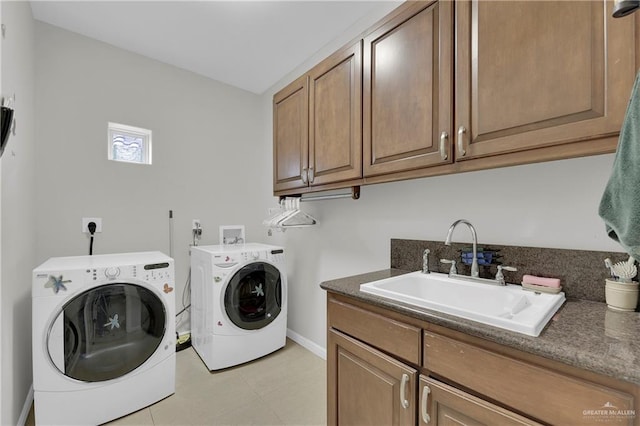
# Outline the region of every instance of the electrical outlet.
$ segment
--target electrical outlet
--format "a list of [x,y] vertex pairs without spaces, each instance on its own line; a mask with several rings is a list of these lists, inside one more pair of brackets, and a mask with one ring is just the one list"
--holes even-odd
[[89,222],[94,222],[96,225],[96,229],[95,233],[101,233],[102,231],[102,218],[82,218],[82,232],[87,233],[89,233],[88,226]]

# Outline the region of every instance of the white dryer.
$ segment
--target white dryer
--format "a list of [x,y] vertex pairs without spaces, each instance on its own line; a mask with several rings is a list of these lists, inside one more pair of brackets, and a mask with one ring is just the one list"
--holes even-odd
[[191,247],[191,335],[193,347],[210,370],[217,370],[254,360],[277,350],[285,345],[287,322],[287,283],[284,248],[254,243],[239,245],[220,245]]
[[100,424],[131,413],[171,395],[175,390],[175,315],[174,260],[159,252],[51,258],[33,271],[32,301],[33,347],[33,380],[36,424],[51,425]]

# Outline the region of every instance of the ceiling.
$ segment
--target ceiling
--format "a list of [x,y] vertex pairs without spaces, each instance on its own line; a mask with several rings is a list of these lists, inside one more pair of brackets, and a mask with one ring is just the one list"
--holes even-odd
[[36,19],[165,63],[173,65],[257,94],[261,94],[362,18],[377,13],[381,16],[390,9],[390,3],[385,1],[91,1],[47,1],[31,1],[32,14]]

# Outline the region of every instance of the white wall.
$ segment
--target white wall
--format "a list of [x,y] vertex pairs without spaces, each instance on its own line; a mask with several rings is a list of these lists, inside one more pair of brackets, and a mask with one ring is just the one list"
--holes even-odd
[[2,22],[6,27],[6,38],[2,40],[2,96],[15,95],[15,105],[16,135],[11,135],[1,161],[1,245],[2,259],[0,295],[1,310],[1,385],[2,391],[0,423],[4,425],[17,424],[20,419],[24,420],[23,405],[28,396],[32,380],[31,351],[31,271],[36,264],[35,248],[36,244],[35,163],[35,134],[34,78],[35,74],[33,21],[29,4],[25,2],[2,1]]
[[[43,23],[36,22],[37,94],[37,196],[38,262],[50,257],[88,254],[89,240],[81,231],[81,217],[102,217],[104,230],[94,240],[94,254],[154,250],[169,252],[169,209],[174,211],[174,257],[176,261],[177,301],[181,298],[189,267],[188,247],[191,242],[192,219],[200,219],[204,229],[201,244],[218,244],[218,226],[244,224],[248,238],[255,242],[267,237],[261,222],[266,214],[266,204],[273,203],[270,174],[272,149],[264,142],[264,117],[259,96]],[[107,161],[107,125],[109,121],[151,129],[153,133],[153,163],[150,167]]]
[[[361,200],[331,200],[304,204],[303,209],[320,221],[318,227],[288,230],[285,235],[290,270],[289,325],[292,330],[325,348],[325,294],[317,284],[326,280],[389,267],[389,239],[394,238],[444,240],[449,227],[454,220],[465,217],[475,225],[480,244],[497,244],[578,249],[622,251],[619,245],[608,239],[597,213],[598,204],[612,164],[612,155],[601,156],[399,182],[362,187]],[[454,237],[455,241],[471,241],[467,229],[458,229]]]
[[[318,227],[288,230],[284,235],[283,242],[288,251],[289,283],[289,328],[295,333],[313,342],[318,347],[326,348],[326,295],[319,287],[320,281],[387,268],[390,262],[390,238],[443,240],[450,225],[455,219],[466,218],[476,226],[480,243],[562,248],[621,251],[621,247],[606,237],[603,223],[597,215],[598,204],[613,162],[613,154],[594,157],[568,160],[367,186],[362,187],[361,199],[357,201],[347,199],[303,203],[304,209],[319,220]],[[369,20],[365,19],[292,72],[264,94],[263,108],[269,116],[273,94],[351,39],[377,18],[373,14]],[[266,121],[264,145],[272,147],[272,121]],[[458,241],[471,241],[467,230],[459,229],[454,237]],[[382,3],[379,18],[383,15],[392,5]]]

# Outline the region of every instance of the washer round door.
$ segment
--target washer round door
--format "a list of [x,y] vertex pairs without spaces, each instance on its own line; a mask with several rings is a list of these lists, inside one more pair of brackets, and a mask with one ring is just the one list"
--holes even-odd
[[156,352],[165,334],[166,313],[162,299],[152,291],[140,285],[128,283],[111,283],[93,288],[76,296],[67,303],[52,324],[47,335],[47,346],[50,358],[59,371],[69,377],[86,382],[95,382],[109,380],[123,376],[139,367]]
[[254,330],[263,328],[276,319],[282,310],[282,280],[280,272],[274,265],[263,262],[253,262],[242,267],[231,277],[226,288],[224,298],[224,306],[228,317],[237,327],[247,330]]

